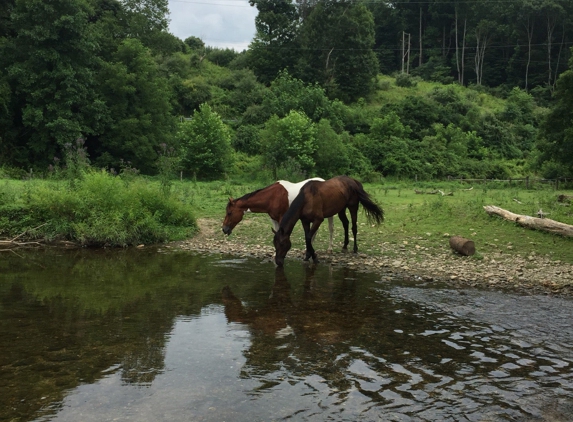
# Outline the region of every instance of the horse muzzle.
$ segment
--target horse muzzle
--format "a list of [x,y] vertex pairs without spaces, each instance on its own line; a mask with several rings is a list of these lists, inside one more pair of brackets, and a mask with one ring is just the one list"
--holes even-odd
[[223,233],[227,235],[230,235],[232,233],[232,229],[228,226],[223,226],[222,229]]

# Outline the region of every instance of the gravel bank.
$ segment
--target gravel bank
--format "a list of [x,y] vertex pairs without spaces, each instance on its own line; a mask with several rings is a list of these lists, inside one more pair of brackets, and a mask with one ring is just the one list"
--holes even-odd
[[[507,289],[537,293],[573,296],[573,265],[557,261],[553,261],[544,256],[534,254],[523,258],[514,252],[508,253],[498,252],[479,259],[460,256],[454,253],[446,246],[440,252],[430,252],[412,242],[405,241],[402,245],[381,244],[382,255],[343,253],[336,250],[331,254],[318,250],[319,258],[321,263],[383,273],[397,273],[407,278],[428,281],[442,281],[455,286],[481,286],[499,289]],[[199,232],[195,237],[173,245],[180,249],[200,251],[206,253],[220,253],[241,256],[249,256],[271,261],[274,255],[274,248],[266,242],[253,245],[246,245],[239,236],[224,237],[220,231],[220,221],[213,219],[198,219]],[[303,250],[294,248],[287,255],[286,265],[291,260],[302,260]],[[384,252],[390,252],[387,257]]]

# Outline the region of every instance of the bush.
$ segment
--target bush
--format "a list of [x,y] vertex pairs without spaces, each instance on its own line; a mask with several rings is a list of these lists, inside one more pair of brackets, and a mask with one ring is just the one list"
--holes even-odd
[[315,164],[313,156],[316,150],[316,130],[315,126],[312,122],[304,113],[292,110],[286,117],[280,119],[275,114],[267,123],[261,133],[261,137],[265,142],[263,146],[266,164],[273,170],[276,177],[280,167],[286,165],[291,159],[296,162],[302,173],[307,174],[312,170]]
[[316,151],[314,156],[315,164],[314,173],[323,178],[327,179],[340,174],[347,174],[350,168],[350,159],[348,155],[348,149],[344,140],[348,140],[348,134],[338,135],[333,129],[328,120],[324,119],[317,124]]
[[182,239],[190,236],[195,230],[196,224],[189,207],[171,196],[162,195],[156,187],[140,178],[128,183],[104,171],[92,172],[85,173],[83,178],[77,181],[72,189],[67,183],[47,182],[25,182],[18,190],[18,196],[11,192],[4,186],[0,192],[0,198],[8,197],[10,201],[0,201],[0,234],[12,236],[33,228],[38,228],[27,236],[49,240],[60,239],[75,241],[88,246],[125,246],[143,243],[147,244]]
[[255,126],[251,125],[243,125],[238,128],[233,137],[231,142],[234,149],[239,152],[242,152],[249,155],[255,155],[261,153],[261,144],[259,136],[259,128]]
[[396,85],[400,87],[411,88],[411,87],[415,87],[417,85],[417,81],[412,77],[408,74],[404,73],[399,73],[396,77]]
[[181,123],[175,138],[183,148],[183,158],[182,162],[183,168],[189,171],[195,177],[202,179],[215,179],[222,176],[231,167],[232,151],[229,131],[217,113],[213,112],[209,105],[204,104],[195,112],[191,121]]

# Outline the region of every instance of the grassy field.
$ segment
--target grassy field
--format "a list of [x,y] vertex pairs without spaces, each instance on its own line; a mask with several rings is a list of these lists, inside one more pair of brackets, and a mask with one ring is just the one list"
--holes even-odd
[[[526,190],[522,183],[493,182],[468,185],[457,182],[385,182],[367,183],[363,186],[385,210],[385,222],[379,226],[369,226],[363,213],[359,212],[358,244],[360,252],[376,256],[394,257],[402,254],[404,250],[419,251],[420,260],[449,250],[449,236],[457,235],[472,239],[475,243],[477,252],[472,259],[478,259],[501,252],[510,256],[526,256],[539,255],[573,264],[573,239],[524,228],[486,213],[482,206],[495,205],[515,213],[535,216],[540,208],[553,220],[573,225],[573,206],[556,201],[559,194],[573,195],[573,190],[555,190],[552,186],[538,183]],[[142,178],[128,185],[96,175],[97,184],[92,183],[85,187],[86,191],[75,189],[68,194],[62,182],[40,181],[3,181],[1,190],[5,213],[0,216],[0,228],[5,238],[10,238],[49,221],[42,229],[51,226],[55,232],[36,233],[51,238],[85,226],[95,230],[118,231],[114,236],[123,239],[125,227],[136,226],[138,234],[146,227],[157,235],[147,237],[164,241],[180,239],[184,232],[190,237],[194,230],[193,218],[209,219],[213,232],[210,236],[220,240],[227,239],[220,229],[229,196],[236,198],[271,183],[222,181],[206,182],[174,182],[170,196],[161,199],[159,181]],[[234,242],[247,246],[273,246],[270,219],[264,214],[247,214],[231,235]],[[61,213],[52,218],[50,212],[71,205],[77,202],[72,223],[62,220]],[[318,252],[328,247],[327,223],[319,231],[315,244]],[[293,248],[304,249],[302,228],[299,223],[293,233]],[[343,236],[341,223],[335,217],[335,251],[341,247]],[[439,189],[448,195],[426,193]],[[173,222],[166,218],[171,215],[180,216]],[[145,199],[143,206],[138,198]],[[426,192],[417,194],[415,190]]]
[[[488,215],[482,207],[486,205],[495,205],[515,213],[535,216],[540,207],[552,219],[573,225],[573,207],[556,202],[558,194],[573,195],[573,190],[554,190],[551,186],[539,184],[528,190],[521,184],[510,185],[506,182],[495,182],[468,185],[455,182],[429,183],[386,182],[378,184],[364,184],[365,188],[385,210],[385,222],[379,226],[369,226],[363,213],[359,214],[358,240],[360,252],[375,255],[391,255],[401,253],[401,248],[416,248],[431,254],[442,252],[447,248],[449,236],[457,235],[472,239],[475,243],[477,252],[473,259],[479,259],[491,253],[498,252],[523,256],[540,255],[573,264],[573,239],[524,228],[495,216]],[[245,183],[238,184],[228,182],[183,183],[176,186],[176,191],[192,204],[196,217],[213,219],[222,222],[228,197],[239,197],[265,185]],[[247,214],[232,234],[246,245],[273,245],[268,216],[260,214]],[[328,239],[325,223],[316,240],[317,250],[326,250]],[[293,233],[293,247],[304,248],[300,223]],[[335,248],[340,247],[343,236],[341,223],[335,217]],[[452,197],[439,194],[417,194],[415,190],[429,192],[438,189],[446,193],[453,192]],[[214,236],[224,238],[223,232],[217,232]]]

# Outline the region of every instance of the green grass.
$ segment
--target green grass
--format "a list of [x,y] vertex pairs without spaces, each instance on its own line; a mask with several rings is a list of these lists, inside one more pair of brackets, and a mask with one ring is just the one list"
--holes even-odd
[[[379,226],[369,226],[363,213],[359,213],[358,242],[360,252],[375,255],[398,255],[408,250],[425,252],[419,256],[449,252],[449,237],[455,235],[463,236],[475,242],[477,252],[473,259],[478,259],[489,254],[501,252],[509,256],[516,255],[527,257],[533,254],[547,256],[555,260],[573,263],[573,238],[567,238],[544,232],[527,229],[495,216],[488,215],[482,207],[486,205],[495,205],[515,213],[535,216],[540,207],[551,219],[573,225],[573,207],[557,203],[557,195],[563,193],[573,196],[573,191],[561,190],[557,192],[548,186],[534,186],[538,189],[526,190],[522,187],[498,183],[476,184],[469,191],[470,186],[454,182],[418,183],[397,182],[381,184],[364,184],[365,188],[385,210],[385,222]],[[209,218],[222,222],[228,197],[236,197],[265,186],[261,184],[235,184],[231,182],[211,182],[195,184],[193,204],[197,218]],[[272,245],[269,216],[258,214],[247,214],[244,219],[235,229],[232,236],[247,245]],[[328,242],[326,222],[316,238],[317,249],[326,249]],[[302,230],[299,223],[293,233],[293,247],[304,248]],[[340,246],[342,239],[342,226],[335,217],[335,249]],[[446,193],[453,192],[453,196],[446,196],[415,193],[415,189],[425,191],[439,189]],[[216,233],[222,238],[222,233]]]

